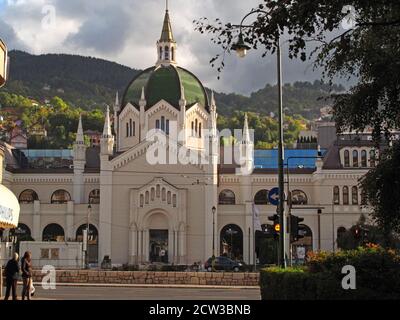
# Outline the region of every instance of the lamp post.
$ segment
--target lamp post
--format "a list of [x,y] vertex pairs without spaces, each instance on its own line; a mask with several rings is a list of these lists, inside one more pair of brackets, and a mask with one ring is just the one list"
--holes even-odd
[[86,269],[89,269],[89,235],[90,225],[89,220],[92,206],[91,208],[91,206],[90,201],[89,201],[87,213],[87,220],[86,237],[86,243],[85,260],[85,265]]
[[213,223],[213,230],[212,247],[212,271],[215,271],[215,217],[216,207],[214,206],[212,207]]
[[[284,206],[284,162],[283,139],[283,114],[282,91],[282,74],[281,49],[279,35],[276,43],[277,53],[277,62],[278,102],[278,128],[279,132],[278,137],[278,178],[279,196],[278,213],[281,230],[279,234],[279,247],[278,264],[284,269],[286,265],[285,252],[285,245]],[[247,52],[251,48],[245,44],[243,37],[242,28],[244,20],[249,16],[256,13],[261,13],[267,15],[269,14],[266,10],[254,9],[241,20],[238,42],[233,45],[231,49],[237,52],[238,56],[242,58],[246,56]]]

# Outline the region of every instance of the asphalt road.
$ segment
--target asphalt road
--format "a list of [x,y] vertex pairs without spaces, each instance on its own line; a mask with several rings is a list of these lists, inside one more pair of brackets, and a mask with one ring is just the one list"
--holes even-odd
[[[231,288],[227,289],[213,288],[163,288],[141,287],[95,287],[63,286],[57,286],[55,290],[43,290],[40,286],[36,286],[36,292],[34,298],[40,300],[44,299],[57,300],[260,300],[260,292],[258,288],[251,289]],[[21,289],[19,285],[18,290],[18,299],[20,299]]]

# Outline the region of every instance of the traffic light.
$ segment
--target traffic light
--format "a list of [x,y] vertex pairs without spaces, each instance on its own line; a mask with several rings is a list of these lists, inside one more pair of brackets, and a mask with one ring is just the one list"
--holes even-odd
[[297,216],[291,215],[290,216],[290,231],[291,241],[294,242],[305,236],[299,233],[300,227],[299,229],[299,224],[304,221],[304,218],[301,218]]
[[273,222],[273,234],[275,239],[277,239],[279,236],[280,230],[279,215],[275,214],[273,216],[269,216],[268,219],[269,220]]

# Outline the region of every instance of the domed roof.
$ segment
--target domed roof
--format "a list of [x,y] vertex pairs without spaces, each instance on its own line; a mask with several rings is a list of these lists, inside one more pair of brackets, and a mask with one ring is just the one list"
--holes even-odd
[[182,68],[171,65],[164,66],[163,65],[148,68],[135,77],[130,83],[125,91],[122,102],[122,109],[130,102],[138,108],[143,86],[145,90],[146,110],[153,106],[162,99],[166,101],[179,110],[179,102],[182,93],[180,88],[184,87],[184,94],[187,102],[186,109],[197,103],[203,105],[208,111],[208,99],[205,89],[197,77],[190,72]]

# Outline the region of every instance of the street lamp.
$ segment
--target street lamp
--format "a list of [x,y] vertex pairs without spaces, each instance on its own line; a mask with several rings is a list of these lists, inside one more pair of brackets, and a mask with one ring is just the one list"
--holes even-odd
[[[279,197],[278,212],[281,230],[279,234],[279,249],[278,264],[284,269],[286,265],[285,258],[285,244],[284,215],[284,162],[283,139],[283,114],[282,91],[282,73],[281,50],[280,39],[279,35],[276,44],[277,53],[278,95],[278,127],[279,131],[278,138],[278,177]],[[236,51],[239,57],[244,57],[250,48],[250,47],[246,45],[243,39],[242,27],[245,19],[249,16],[256,13],[261,13],[266,15],[270,14],[267,11],[256,9],[246,15],[241,21],[240,26],[238,42],[232,45],[231,49]]]
[[213,232],[212,249],[212,271],[215,271],[215,217],[216,207],[214,206],[212,207],[213,223]]
[[86,269],[89,269],[89,235],[90,225],[89,221],[91,210],[91,205],[90,201],[89,201],[87,213],[87,220],[86,237],[86,244],[85,259],[85,263]]

